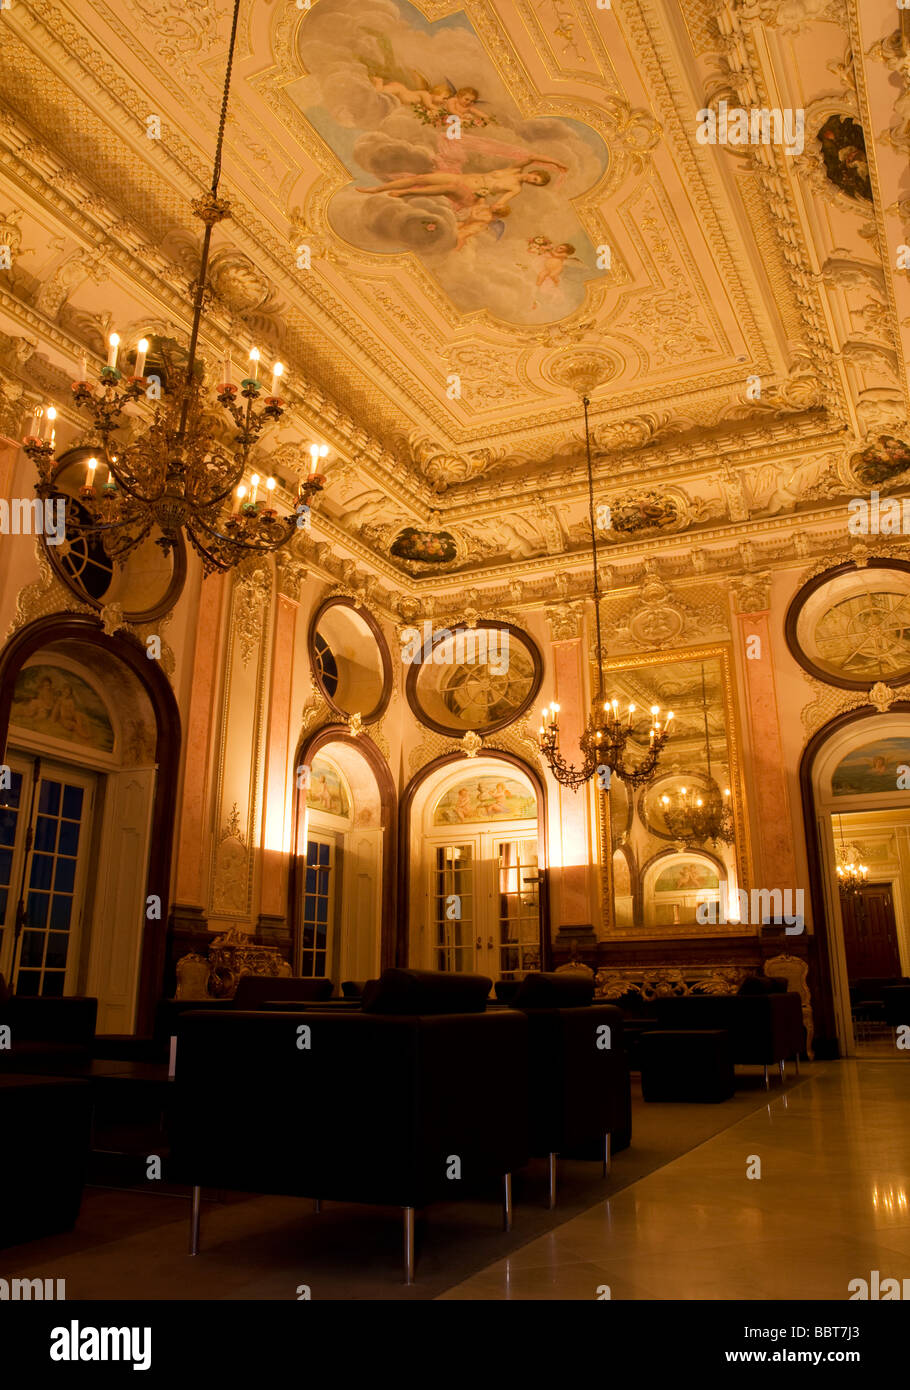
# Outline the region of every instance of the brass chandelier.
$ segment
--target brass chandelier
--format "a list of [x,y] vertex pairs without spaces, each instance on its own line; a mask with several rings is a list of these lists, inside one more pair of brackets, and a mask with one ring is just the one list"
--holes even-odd
[[[125,408],[147,394],[145,370],[148,341],[140,340],[130,375],[118,369],[119,336],[110,334],[108,359],[96,383],[89,380],[85,356],[80,380],[72,384],[74,403],[92,415],[98,457],[88,461],[85,479],[79,491],[80,511],[67,506],[67,537],[78,531],[88,540],[99,539],[108,555],[121,564],[157,528],[160,533],[156,543],[169,555],[183,533],[200,557],[206,574],[230,569],[249,555],[278,549],[308,520],[308,501],[325,483],[314,461],[308,477],[299,485],[295,513],[280,518],[274,503],[275,478],[268,478],[259,497],[260,478],[253,474],[250,494],[241,482],[250,464],[251,451],[265,429],[281,419],[285,404],[278,394],[283,365],[274,363],[270,391],[264,397],[257,349],[251,351],[246,373],[237,386],[229,354],[224,361],[223,379],[211,398],[197,376],[196,356],[203,311],[208,297],[207,278],[212,228],[231,215],[229,201],[218,196],[223,142],[240,2],[235,0],[211,186],[202,197],[192,200],[193,212],[205,225],[199,273],[194,286],[193,318],[185,373],[165,383],[151,423],[133,440],[122,442],[115,433],[136,418],[124,417]],[[37,410],[31,431],[22,444],[37,468],[36,493],[43,499],[60,496],[56,482],[64,465],[55,460],[55,433],[46,425],[56,414],[52,407],[44,416]],[[100,490],[94,476],[100,463],[107,471]],[[233,493],[237,500],[232,513],[228,502]]]
[[842,818],[838,816],[841,842],[838,852],[838,862],[835,867],[841,898],[847,898],[855,896],[866,882],[869,867],[856,861],[844,840],[842,822]]
[[730,801],[730,789],[726,788],[722,794],[711,772],[711,763],[704,663],[701,670],[704,727],[707,768],[707,785],[704,789],[683,787],[671,796],[663,795],[661,801],[665,822],[672,837],[689,848],[719,841],[728,845],[734,842],[734,825]]
[[579,742],[584,761],[578,766],[566,763],[559,749],[559,704],[553,703],[543,710],[538,739],[540,749],[553,775],[560,784],[576,790],[596,774],[601,775],[601,785],[608,789],[611,776],[616,776],[632,786],[639,786],[653,778],[674,716],[671,710],[662,726],[659,706],[651,706],[648,750],[636,766],[626,766],[627,742],[636,735],[632,722],[636,711],[632,703],[621,716],[618,701],[605,699],[595,516],[593,472],[589,428],[589,398],[583,396],[593,571],[593,592],[599,685],[591,713]]

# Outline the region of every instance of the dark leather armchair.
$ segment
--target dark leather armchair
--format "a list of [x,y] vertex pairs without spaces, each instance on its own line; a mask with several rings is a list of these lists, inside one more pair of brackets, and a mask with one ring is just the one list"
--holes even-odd
[[785,1076],[785,1059],[793,1057],[797,1062],[805,1042],[801,998],[795,991],[775,993],[742,993],[734,995],[693,995],[655,1000],[652,1007],[659,1021],[659,1030],[726,1030],[729,1035],[730,1055],[735,1065],[763,1065],[764,1085],[768,1088],[768,1066],[777,1062],[782,1080]]
[[0,1006],[0,1024],[10,1027],[11,1048],[0,1050],[0,1071],[7,1072],[52,1075],[79,1074],[91,1060],[97,1013],[97,998],[76,996],[51,998],[12,994]]
[[623,1019],[621,1011],[612,1005],[593,1002],[594,978],[568,973],[529,973],[511,996],[510,1007],[525,1012],[528,1022],[529,1064],[528,1073],[530,1141],[531,1153],[549,1159],[549,1207],[556,1206],[557,1156],[603,1159],[605,1177],[609,1171],[612,1152],[628,1146],[631,1139],[631,1102],[629,1064],[623,1044]]
[[414,1210],[439,1200],[452,1200],[495,1182],[504,1186],[507,1227],[511,1220],[511,1172],[527,1163],[527,1019],[519,1011],[482,1012],[491,981],[477,976],[433,975],[429,972],[387,971],[361,1012],[187,1012],[179,1020],[172,1152],[175,1176],[193,1186],[191,1253],[198,1251],[201,1186],[402,1207],[404,1215],[406,1281],[414,1279]]

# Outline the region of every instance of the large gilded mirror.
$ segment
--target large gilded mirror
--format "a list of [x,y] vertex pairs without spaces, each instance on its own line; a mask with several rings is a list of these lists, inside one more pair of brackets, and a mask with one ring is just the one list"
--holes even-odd
[[604,919],[610,936],[632,938],[742,934],[744,928],[736,923],[701,923],[698,913],[701,904],[711,904],[710,916],[722,918],[718,907],[723,887],[729,897],[740,888],[750,889],[752,876],[737,717],[735,708],[731,649],[725,644],[605,662],[606,696],[640,709],[658,705],[674,713],[673,730],[653,780],[635,792],[614,777],[608,792],[599,791]]

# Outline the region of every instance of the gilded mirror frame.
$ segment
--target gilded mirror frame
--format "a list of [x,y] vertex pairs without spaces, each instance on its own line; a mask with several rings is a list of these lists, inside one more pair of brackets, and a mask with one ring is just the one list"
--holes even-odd
[[[640,655],[608,659],[603,663],[607,695],[610,674],[647,667],[711,659],[718,659],[723,693],[732,807],[735,833],[735,861],[738,887],[750,891],[753,885],[753,866],[742,754],[742,737],[736,701],[732,644],[725,643],[648,652]],[[598,800],[601,860],[602,909],[604,930],[610,940],[634,941],[691,938],[710,938],[759,934],[759,927],[734,924],[711,926],[670,924],[666,926],[617,927],[614,906],[613,855],[618,845],[614,845],[607,796],[594,790]],[[592,675],[596,689],[597,671]],[[633,796],[637,814],[638,798]],[[640,880],[642,866],[637,866]]]

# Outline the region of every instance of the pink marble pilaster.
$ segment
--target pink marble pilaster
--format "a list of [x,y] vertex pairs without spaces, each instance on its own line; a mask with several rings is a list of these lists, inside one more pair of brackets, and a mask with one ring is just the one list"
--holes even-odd
[[[792,820],[785,774],[768,611],[737,614],[745,684],[746,710],[750,732],[754,803],[751,817],[753,834],[757,833],[759,856],[756,872],[758,886],[770,889],[794,887],[798,878],[792,840]],[[759,638],[761,656],[749,658],[747,652],[757,648],[748,639]]]
[[[576,791],[560,786],[555,789],[559,807],[559,843],[551,855],[557,891],[554,895],[554,930],[562,925],[580,925],[592,922],[588,886],[589,872],[589,835],[587,819],[587,798],[583,787]],[[581,674],[581,640],[574,639],[552,642],[556,698],[560,708],[560,750],[567,763],[578,763],[581,759],[579,740],[586,724],[587,706]]]
[[205,900],[204,872],[207,856],[203,851],[206,840],[206,795],[210,766],[210,731],[218,682],[219,634],[225,587],[225,577],[219,574],[203,580],[198,602],[192,681],[185,731],[183,787],[179,810],[179,832],[176,855],[174,900],[176,904],[202,906]]
[[287,856],[284,847],[288,801],[288,782],[295,775],[290,763],[294,751],[290,744],[291,696],[294,661],[294,648],[298,603],[280,592],[276,600],[264,791],[263,818],[261,911],[263,915],[284,917],[287,910]]

